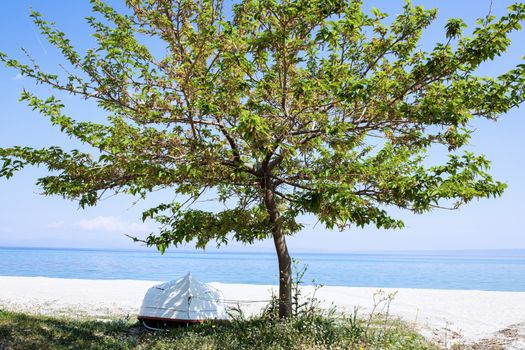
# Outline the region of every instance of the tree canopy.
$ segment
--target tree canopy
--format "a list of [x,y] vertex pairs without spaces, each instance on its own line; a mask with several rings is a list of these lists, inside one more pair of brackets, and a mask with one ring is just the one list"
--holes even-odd
[[[506,185],[491,178],[486,157],[462,151],[474,129],[468,123],[475,118],[495,119],[524,101],[525,65],[521,64],[499,76],[478,76],[476,70],[482,63],[504,54],[511,43],[509,36],[525,19],[525,4],[512,5],[501,19],[490,15],[479,20],[468,36],[463,34],[467,25],[459,18],[447,20],[444,37],[436,40],[433,50],[423,51],[419,45],[422,33],[437,18],[437,11],[406,3],[401,13],[393,18],[377,9],[365,13],[361,0],[244,0],[235,2],[215,0],[126,0],[127,11],[120,13],[102,1],[92,0],[93,16],[87,19],[98,45],[80,54],[65,34],[35,11],[30,14],[42,34],[63,54],[68,69],[60,73],[43,71],[31,56],[25,63],[0,53],[0,61],[39,83],[95,102],[108,114],[105,123],[81,121],[64,113],[64,103],[53,96],[38,96],[25,90],[20,98],[68,135],[94,148],[92,152],[51,147],[36,149],[22,146],[0,149],[0,177],[8,178],[27,165],[45,166],[51,173],[37,180],[44,194],[78,200],[82,207],[96,205],[105,191],[145,196],[162,187],[186,196],[188,201],[161,203],[143,213],[143,220],[154,219],[160,228],[143,240],[163,252],[167,247],[193,241],[203,249],[210,241],[225,245],[230,239],[248,243],[273,236],[279,260],[281,315],[290,314],[290,260],[284,236],[301,231],[301,214],[312,214],[328,228],[372,225],[386,229],[403,227],[403,222],[388,213],[395,207],[421,214],[438,207],[458,207],[474,199],[501,195]],[[208,191],[214,191],[226,206],[220,212],[197,209],[191,205]],[[448,162],[431,166],[425,161],[428,149],[442,144],[450,153]],[[162,43],[163,55],[157,55],[149,46],[153,41]]]

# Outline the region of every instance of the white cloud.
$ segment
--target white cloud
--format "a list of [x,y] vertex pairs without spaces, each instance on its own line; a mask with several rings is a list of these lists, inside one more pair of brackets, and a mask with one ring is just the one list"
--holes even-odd
[[6,234],[13,233],[14,231],[14,230],[8,227],[0,227],[0,233],[8,233]]
[[19,80],[23,79],[24,78],[21,73],[18,73],[17,75],[12,78],[12,80],[16,81]]
[[61,229],[65,227],[66,227],[66,223],[63,221],[55,221],[57,222],[53,222],[46,225],[47,228],[54,229]]
[[79,229],[89,231],[100,231],[122,233],[130,234],[141,233],[149,232],[151,230],[146,224],[142,223],[138,223],[128,222],[123,220],[118,217],[108,216],[100,216],[90,219],[85,219],[75,222],[73,226]]

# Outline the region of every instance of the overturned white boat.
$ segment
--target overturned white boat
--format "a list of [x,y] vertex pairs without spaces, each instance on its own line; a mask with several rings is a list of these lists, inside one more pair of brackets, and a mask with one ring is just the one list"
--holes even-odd
[[147,328],[162,328],[170,325],[194,323],[202,322],[208,320],[223,320],[227,319],[227,314],[222,293],[218,290],[204,283],[199,282],[189,273],[185,276],[176,280],[163,283],[152,287],[147,291],[140,309],[138,318]]

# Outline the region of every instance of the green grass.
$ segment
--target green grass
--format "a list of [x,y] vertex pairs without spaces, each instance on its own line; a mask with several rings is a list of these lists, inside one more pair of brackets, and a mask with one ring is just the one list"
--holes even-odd
[[263,316],[247,319],[239,317],[227,323],[219,324],[210,323],[158,332],[150,332],[140,328],[138,322],[121,320],[101,321],[86,319],[84,320],[31,315],[4,311],[0,311],[0,350],[21,349],[180,349],[352,349],[433,350],[437,348],[404,324],[397,321],[371,321],[352,318],[342,318],[310,313],[282,322]]

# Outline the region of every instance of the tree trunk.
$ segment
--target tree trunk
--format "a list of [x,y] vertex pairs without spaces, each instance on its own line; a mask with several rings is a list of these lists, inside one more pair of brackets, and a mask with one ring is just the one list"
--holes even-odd
[[291,259],[287,247],[284,234],[282,232],[276,233],[274,231],[273,237],[278,259],[279,271],[279,318],[285,318],[291,316],[292,312],[292,268]]
[[285,318],[291,316],[292,312],[292,265],[290,256],[288,251],[280,217],[280,213],[275,200],[275,192],[271,189],[265,189],[265,204],[269,215],[272,228],[274,243],[278,259],[279,275],[279,318]]

